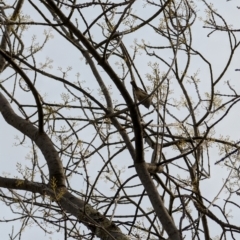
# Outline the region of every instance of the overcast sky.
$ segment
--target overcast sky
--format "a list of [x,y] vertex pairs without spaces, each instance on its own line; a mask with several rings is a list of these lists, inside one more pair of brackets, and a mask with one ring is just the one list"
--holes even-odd
[[[38,55],[38,61],[44,62],[47,56],[54,60],[52,64],[53,68],[49,70],[51,73],[61,75],[59,67],[65,69],[70,66],[74,69],[68,74],[76,80],[76,75],[79,71],[82,80],[88,81],[93,77],[87,66],[83,69],[78,66],[84,66],[82,57],[72,46],[65,47],[64,42],[57,33],[53,32],[54,37]],[[197,47],[211,63],[213,66],[215,78],[219,75],[226,63],[229,53],[229,44],[225,33],[216,33],[208,37],[209,30],[203,28],[203,22],[198,20],[194,27],[194,32],[195,38],[193,46]],[[14,144],[19,142],[16,137],[22,138],[22,135],[10,126],[0,117],[1,134],[0,137],[0,149],[1,155],[0,159],[1,169],[1,175],[9,174],[9,177],[21,177],[17,170],[18,163],[25,164],[27,155],[29,151],[26,145],[17,148]],[[202,182],[202,192],[207,194],[209,200],[213,200],[220,189],[229,172],[224,169],[220,166],[216,166],[212,163],[219,159],[218,149],[214,147],[211,152],[212,170],[210,179]],[[240,116],[240,112],[234,110],[228,116],[226,121],[215,128],[216,136],[229,136],[232,141],[239,140],[240,127],[238,123]],[[214,3],[215,7],[227,21],[235,27],[240,29],[239,18],[239,11],[236,7],[239,1],[225,1],[221,0]],[[226,81],[230,81],[234,85],[236,90],[240,89],[240,72],[236,72],[235,69],[240,67],[240,51],[238,50],[225,76]],[[204,92],[209,90],[208,80],[210,75],[206,70],[206,66],[202,65],[202,62],[196,59],[192,68],[193,73],[199,70],[200,86],[200,91]],[[48,101],[57,102],[60,97],[60,93],[56,84],[49,85],[46,79],[42,79],[41,94],[46,94]],[[124,37],[123,40],[128,48],[135,39],[148,41],[156,37],[155,33],[148,30],[144,32],[139,30],[133,37]],[[41,42],[43,38],[43,27],[37,26],[31,26],[28,31],[24,35],[24,42],[27,47],[31,43],[33,34],[37,36],[37,41]],[[35,227],[25,229],[23,239],[30,239],[39,240],[45,238],[43,231]],[[146,75],[150,70],[147,63],[150,59],[137,58],[136,62],[141,68],[141,72],[142,76]],[[1,239],[8,239],[8,235],[11,231],[11,224],[0,223]],[[40,21],[41,17],[26,3],[22,12],[30,15],[33,20]],[[21,93],[20,91],[16,94],[20,95],[21,103],[26,103],[35,104],[30,93]],[[135,5],[137,11],[143,18],[147,15],[150,15],[143,6],[143,1],[137,1]],[[2,209],[0,218],[9,218],[11,212],[0,203]],[[205,16],[203,4],[197,1],[197,14],[200,16]],[[219,91],[223,93],[226,89],[226,85],[223,81],[219,86]],[[94,19],[96,9],[92,8],[88,18]],[[59,235],[54,235],[51,239],[63,239],[61,232]],[[93,83],[94,92],[98,87],[96,83]],[[180,90],[176,87],[175,91],[177,95]],[[166,50],[166,58],[171,58]],[[167,70],[165,66],[161,66],[163,71]],[[126,162],[122,162],[118,164],[124,166]],[[178,57],[184,57],[180,52]],[[6,85],[11,88],[10,83]],[[168,152],[165,156],[170,156]],[[156,43],[160,40],[156,39]],[[218,231],[216,228],[216,236]],[[110,80],[106,79],[111,84]]]

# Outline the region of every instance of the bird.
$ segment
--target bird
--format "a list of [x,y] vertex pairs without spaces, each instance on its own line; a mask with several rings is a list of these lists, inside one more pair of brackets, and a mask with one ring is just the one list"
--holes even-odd
[[135,94],[137,99],[140,103],[141,104],[147,108],[148,110],[152,102],[152,96],[149,96],[147,92],[142,89],[138,87],[134,81],[129,82],[132,84],[134,91]]

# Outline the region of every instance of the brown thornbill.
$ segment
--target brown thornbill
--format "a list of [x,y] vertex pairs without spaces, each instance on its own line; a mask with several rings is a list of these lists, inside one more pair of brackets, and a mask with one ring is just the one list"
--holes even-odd
[[135,94],[138,101],[148,109],[149,109],[150,106],[152,102],[152,96],[149,96],[147,92],[138,87],[137,86],[135,82],[133,81],[129,82],[132,84],[134,91]]

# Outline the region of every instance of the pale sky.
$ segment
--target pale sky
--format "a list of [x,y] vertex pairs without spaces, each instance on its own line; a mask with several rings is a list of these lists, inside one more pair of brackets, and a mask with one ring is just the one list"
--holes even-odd
[[[71,65],[72,71],[68,73],[68,78],[72,77],[73,81],[77,81],[76,74],[80,72],[80,79],[86,81],[86,86],[89,86],[88,82],[93,78],[91,72],[82,57],[80,53],[70,46],[65,47],[65,41],[61,38],[53,31],[54,38],[50,40],[46,46],[37,56],[37,60],[44,62],[47,57],[53,59],[52,68],[47,71],[62,76],[58,68],[62,67],[64,71]],[[193,46],[197,48],[210,61],[213,66],[214,80],[219,75],[226,63],[229,55],[229,45],[225,33],[218,32],[208,37],[209,30],[203,28],[203,23],[198,20],[196,25],[195,23],[193,34],[195,37]],[[28,145],[17,147],[14,144],[17,143],[16,136],[22,139],[22,135],[10,126],[0,117],[1,132],[0,141],[0,149],[1,155],[0,162],[2,171],[0,175],[10,174],[9,177],[22,177],[17,171],[18,163],[29,165],[29,163],[26,157],[29,152]],[[207,196],[208,200],[212,201],[221,188],[223,182],[230,172],[218,165],[213,163],[222,157],[218,157],[218,149],[213,146],[211,154],[211,178],[201,183],[203,196]],[[240,113],[236,110],[232,110],[224,121],[215,128],[216,136],[229,136],[232,141],[239,140],[240,127],[238,123]],[[228,23],[239,29],[239,11],[236,7],[238,2],[233,0],[228,2],[221,0],[214,3],[216,9],[226,18]],[[59,89],[59,83],[53,84],[49,84],[48,79],[38,79],[38,84],[41,94],[46,94],[46,98],[50,102],[57,102],[59,101],[62,88]],[[202,93],[209,91],[209,74],[206,67],[198,59],[194,59],[190,71],[189,75],[199,71],[200,86],[199,89]],[[232,62],[224,78],[225,82],[229,80],[235,86],[236,92],[240,87],[240,72],[236,72],[235,69],[240,67],[240,50],[238,49]],[[146,43],[149,41],[158,43],[162,38],[157,39],[154,32],[148,30],[146,31],[139,31],[132,36],[123,37],[123,41],[128,48],[136,38],[140,44],[143,38]],[[43,27],[32,26],[24,35],[24,45],[29,47],[34,33],[37,37],[36,41],[42,42],[43,36]],[[34,240],[49,239],[49,234],[46,238],[44,232],[35,227],[25,229],[22,239],[30,239],[34,237]],[[148,58],[138,57],[136,63],[139,67],[142,77],[146,80],[145,75],[151,71],[147,63],[154,60]],[[31,93],[23,93],[18,90],[17,95],[19,96],[21,103],[34,104]],[[11,224],[0,223],[0,231],[3,239],[8,239],[8,235],[11,231]],[[141,16],[150,15],[146,8],[142,8],[144,1],[139,1],[134,5],[137,13],[141,12]],[[30,15],[32,19],[40,21],[42,19],[26,4],[22,12]],[[119,161],[118,156],[114,162],[119,168],[124,167],[128,169],[130,156],[127,153],[126,157],[127,161]],[[7,218],[11,218],[9,211],[1,202],[2,209],[0,219]],[[203,4],[197,1],[197,14],[204,17]],[[54,233],[52,240],[63,239],[63,233]],[[132,169],[126,171],[122,178],[122,182],[133,173]],[[223,81],[219,86],[219,91],[223,94],[227,86]],[[84,185],[77,182],[73,183],[78,189],[77,190],[84,189]],[[169,61],[172,57],[169,51],[166,51],[166,56],[162,56]],[[98,85],[94,82],[91,86],[94,89],[93,94],[97,92]],[[167,70],[166,66],[159,62],[160,68],[163,72]],[[164,151],[167,157],[178,154],[177,153]],[[220,198],[217,203],[222,202],[225,197],[223,191],[219,197]],[[180,94],[180,89],[176,86],[173,91],[176,95]],[[12,82],[3,86],[12,89]],[[184,58],[184,54],[179,52],[178,59]],[[95,163],[95,175],[99,169],[97,163]],[[94,19],[94,10],[88,17]],[[105,81],[112,85],[111,81],[106,77]],[[93,137],[86,134],[84,138]],[[231,221],[237,220],[235,215]],[[101,186],[105,188],[104,181]],[[117,70],[117,65],[112,64]],[[18,111],[15,106],[13,106],[17,113]],[[113,93],[115,93],[115,89],[113,85]],[[121,99],[121,95],[115,99]],[[217,228],[215,234],[219,234]],[[109,188],[109,195],[112,194]],[[235,199],[239,202],[239,197]],[[16,223],[15,228],[19,228]],[[92,175],[94,179],[94,172]]]

